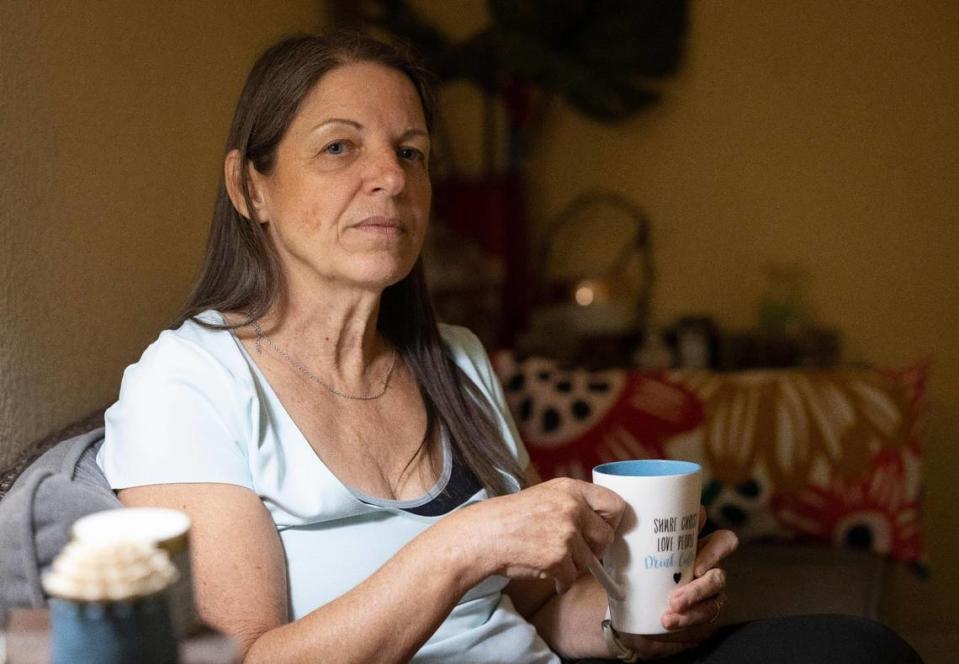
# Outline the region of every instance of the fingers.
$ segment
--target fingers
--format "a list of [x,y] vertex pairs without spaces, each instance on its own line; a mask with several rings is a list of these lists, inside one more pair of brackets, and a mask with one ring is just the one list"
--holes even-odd
[[674,630],[714,624],[725,600],[726,575],[724,569],[714,568],[709,570],[701,577],[678,589],[672,594],[666,611],[662,617],[661,622],[666,629]]
[[571,519],[595,556],[601,557],[608,546],[612,541],[625,504],[617,494],[605,488],[580,481],[563,478],[541,485],[560,494],[557,498],[560,514]]
[[738,546],[738,537],[730,530],[719,530],[699,540],[693,576],[698,577],[705,575],[707,571],[715,567],[721,560],[734,552]]
[[572,558],[567,557],[556,567],[554,575],[554,586],[557,594],[562,595],[574,584],[579,575],[577,568]]
[[718,595],[726,589],[726,574],[724,570],[715,567],[701,577],[674,591],[669,600],[667,611],[673,613],[679,613],[684,612],[707,599]]
[[571,490],[577,491],[581,497],[592,511],[597,514],[611,526],[614,531],[618,527],[621,517],[626,505],[622,498],[611,490],[586,482],[570,480],[573,484]]
[[720,614],[725,600],[725,593],[720,593],[698,603],[681,613],[668,613],[664,614],[661,621],[664,627],[671,630],[689,630],[695,628],[704,628],[705,634],[713,629]]
[[615,530],[613,526],[599,515],[591,510],[587,509],[581,516],[580,521],[581,532],[586,543],[591,551],[597,558],[601,557],[614,538]]
[[590,565],[595,559],[589,546],[582,537],[576,537],[570,547],[570,554],[555,569],[554,583],[558,594],[563,594],[569,589],[580,575],[589,570]]
[[501,522],[506,522],[510,527],[501,529],[506,536],[497,540],[505,559],[500,566],[509,576],[521,577],[530,574],[538,578],[553,578],[558,593],[563,593],[601,556],[612,541],[625,504],[616,493],[585,482],[564,478],[549,481],[500,500],[500,512],[493,515]]
[[572,585],[581,573],[587,571],[603,554],[612,541],[625,504],[617,494],[607,489],[583,482],[572,480],[560,480],[557,487],[575,501],[572,505],[567,504],[568,516],[572,518],[579,532],[570,543],[570,556],[560,568],[555,580],[557,594],[565,593]]

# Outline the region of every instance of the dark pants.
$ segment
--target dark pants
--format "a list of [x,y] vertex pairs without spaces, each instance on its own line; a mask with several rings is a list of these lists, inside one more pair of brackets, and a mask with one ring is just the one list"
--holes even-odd
[[[660,664],[921,664],[922,660],[912,648],[892,630],[880,623],[860,617],[839,615],[811,615],[760,620],[722,627],[707,641],[697,648],[674,656],[654,660]],[[580,660],[578,664],[608,664],[611,660]]]

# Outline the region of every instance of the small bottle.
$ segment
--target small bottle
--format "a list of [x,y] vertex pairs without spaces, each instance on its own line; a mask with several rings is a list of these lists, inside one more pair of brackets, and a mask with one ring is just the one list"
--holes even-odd
[[146,664],[177,664],[178,646],[171,621],[166,590],[177,577],[177,572],[166,552],[149,543],[140,541],[124,541],[96,544],[74,541],[66,546],[42,581],[44,589],[51,597],[51,661],[55,664],[127,664],[131,662]]
[[714,368],[717,362],[719,330],[711,318],[704,316],[687,316],[679,320],[672,329],[672,335],[675,339],[676,357],[677,366],[686,369],[697,369],[701,370]]
[[650,328],[646,334],[643,343],[634,355],[634,364],[643,371],[659,371],[671,368],[673,363],[673,356],[672,351],[664,341],[661,331],[656,328]]
[[804,269],[796,265],[785,265],[771,264],[765,267],[767,279],[767,287],[759,303],[758,312],[759,328],[767,334],[794,336],[810,324],[810,316],[805,303],[804,293],[808,279],[808,274]]
[[118,539],[146,541],[155,545],[166,552],[177,570],[178,576],[169,589],[171,617],[177,638],[183,638],[197,632],[201,624],[194,605],[189,546],[189,538],[191,523],[187,514],[178,510],[153,507],[124,507],[116,509],[100,511],[78,519],[71,529],[71,539],[105,544]]

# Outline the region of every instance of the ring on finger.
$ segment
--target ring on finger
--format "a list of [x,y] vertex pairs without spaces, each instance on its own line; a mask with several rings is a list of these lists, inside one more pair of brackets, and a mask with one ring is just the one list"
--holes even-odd
[[715,612],[711,619],[708,621],[710,624],[715,623],[719,616],[721,612],[726,599],[725,593],[720,593],[712,598],[715,609]]

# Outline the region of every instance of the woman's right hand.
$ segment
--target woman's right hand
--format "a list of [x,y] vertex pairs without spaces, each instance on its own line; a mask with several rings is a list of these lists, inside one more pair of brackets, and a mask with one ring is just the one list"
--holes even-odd
[[558,478],[526,489],[514,494],[497,497],[460,510],[448,525],[461,529],[457,535],[470,544],[471,554],[479,564],[478,572],[485,576],[497,574],[514,579],[554,579],[557,592],[564,593],[588,567],[594,556],[599,558],[611,542],[625,507],[623,500],[614,492],[590,483],[566,478]]

